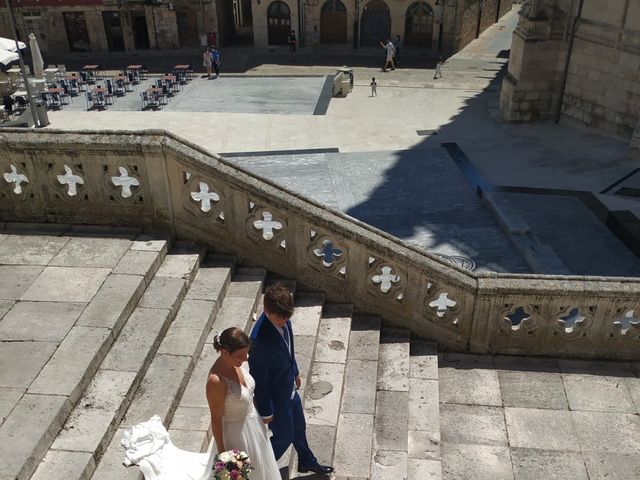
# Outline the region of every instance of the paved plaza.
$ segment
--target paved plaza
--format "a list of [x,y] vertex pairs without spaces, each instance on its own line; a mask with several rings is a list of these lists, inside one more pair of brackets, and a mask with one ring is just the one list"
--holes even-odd
[[[500,83],[517,17],[517,9],[448,61],[442,79],[433,81],[433,60],[416,55],[408,62],[411,67],[383,73],[375,65],[375,52],[364,50],[360,57],[352,55],[356,88],[345,98],[329,98],[330,81],[336,66],[314,65],[302,53],[300,63],[290,63],[281,53],[230,53],[233,73],[225,73],[216,81],[198,77],[173,98],[162,111],[140,111],[139,90],[119,100],[106,111],[88,112],[81,97],[62,110],[50,113],[51,128],[78,129],[121,129],[164,128],[226,158],[231,162],[426,249],[456,258],[459,264],[476,266],[477,271],[567,273],[596,275],[639,276],[640,262],[580,197],[580,192],[592,192],[609,210],[628,210],[640,216],[640,200],[632,195],[640,179],[636,172],[640,162],[626,158],[629,143],[564,124],[505,125],[500,119],[497,108]],[[528,242],[550,255],[531,260],[532,251],[514,244],[500,225],[515,220],[490,213],[475,192],[478,177],[492,188],[514,190],[500,199],[510,204],[509,213],[528,226]],[[451,145],[463,153],[471,168],[462,167],[443,145]],[[374,75],[378,82],[378,97],[371,98],[368,84]]]

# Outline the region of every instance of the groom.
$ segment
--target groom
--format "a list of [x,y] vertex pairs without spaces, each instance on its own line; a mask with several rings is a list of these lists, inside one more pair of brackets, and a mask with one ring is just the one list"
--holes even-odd
[[301,400],[296,390],[300,387],[299,371],[295,357],[294,342],[290,319],[294,310],[292,295],[288,288],[280,283],[267,288],[264,297],[264,311],[253,328],[251,335],[251,348],[249,358],[250,373],[255,380],[255,401],[258,412],[269,426],[273,434],[271,440],[276,459],[280,458],[292,443],[298,454],[298,471],[302,473],[311,472],[319,474],[328,474],[334,471],[332,467],[320,465],[310,449],[306,437],[306,425]]

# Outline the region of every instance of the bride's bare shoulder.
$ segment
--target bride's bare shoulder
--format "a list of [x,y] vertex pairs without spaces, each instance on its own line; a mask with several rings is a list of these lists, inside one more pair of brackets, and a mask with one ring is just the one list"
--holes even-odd
[[207,382],[207,389],[220,390],[226,390],[227,388],[226,381],[225,383],[219,374],[217,374],[213,369],[209,371]]

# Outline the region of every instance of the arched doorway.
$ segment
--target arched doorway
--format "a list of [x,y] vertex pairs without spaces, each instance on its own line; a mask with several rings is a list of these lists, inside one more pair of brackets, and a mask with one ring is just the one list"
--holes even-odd
[[270,4],[267,11],[268,29],[268,41],[269,45],[288,45],[288,36],[291,30],[291,16],[289,7],[285,2],[277,0]]
[[432,43],[434,17],[432,8],[425,2],[418,1],[411,4],[408,8],[406,13],[405,28],[405,45],[411,46],[430,47]]
[[364,8],[361,23],[361,30],[360,45],[379,46],[380,42],[390,38],[391,26],[391,18],[389,9],[386,3],[382,0],[371,0]]
[[330,44],[342,44],[347,42],[347,13],[345,5],[339,0],[327,0],[323,5],[321,9],[321,43]]

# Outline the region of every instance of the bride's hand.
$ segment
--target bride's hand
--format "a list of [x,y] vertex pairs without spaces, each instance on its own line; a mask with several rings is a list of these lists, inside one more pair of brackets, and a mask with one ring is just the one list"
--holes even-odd
[[264,424],[267,425],[272,421],[273,421],[273,416],[269,416],[271,417],[267,417],[262,419]]
[[295,380],[296,390],[299,390],[301,385],[301,380],[299,376],[296,376]]

